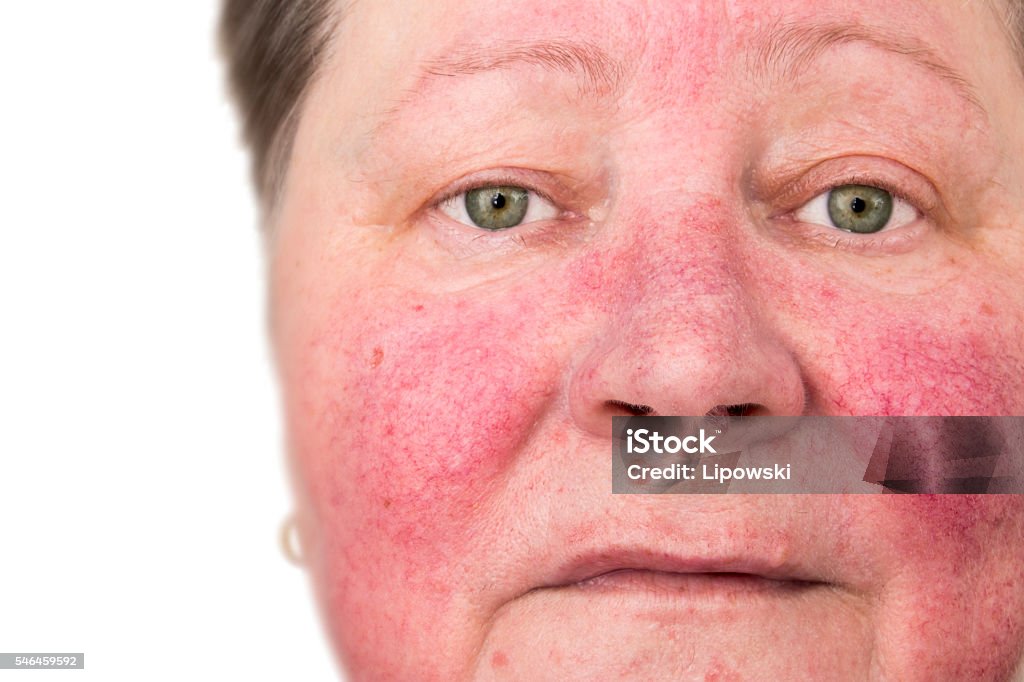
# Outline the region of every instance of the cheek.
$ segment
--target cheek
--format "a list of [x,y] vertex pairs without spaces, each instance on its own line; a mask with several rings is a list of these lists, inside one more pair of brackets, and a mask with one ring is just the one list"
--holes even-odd
[[1019,659],[1024,638],[1024,592],[1019,588],[1024,580],[1024,497],[1011,495],[881,495],[849,500],[851,541],[862,546],[883,546],[888,579],[879,593],[876,620],[880,640],[893,648],[893,655],[911,663],[916,670],[935,670],[930,679],[1005,679],[1006,669]]
[[[889,527],[884,533],[901,547],[892,547],[908,560],[908,570],[930,575],[933,582],[941,582],[946,578],[962,577],[988,562],[1012,565],[1018,571],[1024,570],[1024,565],[1021,561],[1024,550],[1024,496],[1012,495],[881,495],[865,498],[864,507],[860,512],[873,522],[875,528],[868,527],[868,532],[876,532],[885,525]],[[936,565],[935,571],[920,571],[921,565]]]
[[516,298],[497,303],[450,295],[444,298],[380,302],[372,324],[353,340],[356,364],[345,371],[355,393],[350,430],[343,436],[357,456],[348,466],[362,489],[376,491],[374,503],[398,505],[418,529],[437,524],[418,524],[448,513],[457,518],[472,498],[485,497],[510,466],[555,388],[556,370],[539,330],[543,328],[535,309]]
[[[347,287],[331,301],[295,296],[291,332],[279,339],[293,460],[301,487],[300,502],[311,513],[311,565],[326,617],[343,657],[354,667],[399,666],[393,646],[398,641],[420,658],[463,655],[459,632],[475,627],[458,594],[479,579],[495,544],[486,544],[487,529],[509,509],[503,486],[558,388],[562,361],[555,357],[558,338],[550,327],[551,311],[540,308],[541,294],[521,287],[500,296],[478,291],[434,295],[391,287]],[[438,626],[453,633],[449,652],[437,652],[429,642],[418,648],[419,640]]]
[[[382,577],[396,566],[415,567],[415,580],[439,580],[459,569],[453,557],[466,556],[483,517],[499,506],[500,488],[558,389],[563,361],[557,357],[558,340],[549,309],[541,308],[542,294],[518,287],[504,294],[478,290],[435,295],[392,287],[373,289],[351,287],[337,297],[337,305],[314,303],[292,345],[307,352],[295,352],[288,382],[293,448],[306,493],[324,536],[348,556],[357,557],[362,569]],[[332,575],[351,573],[343,566],[335,566]]]
[[1012,343],[1009,338],[984,332],[973,325],[948,324],[934,313],[916,308],[904,311],[886,308],[873,310],[872,320],[892,320],[887,325],[869,326],[860,320],[839,331],[835,340],[836,365],[832,401],[837,410],[854,413],[943,415],[967,414],[976,415],[1014,414],[1020,410],[1020,377],[1016,367],[1019,359],[1006,354]]
[[782,324],[789,332],[819,410],[825,413],[884,415],[1009,415],[1024,414],[1024,299],[1019,292],[1009,291],[989,273],[980,271],[966,273],[953,284],[911,296],[895,295],[879,290],[850,288],[835,282],[816,266],[789,271]]

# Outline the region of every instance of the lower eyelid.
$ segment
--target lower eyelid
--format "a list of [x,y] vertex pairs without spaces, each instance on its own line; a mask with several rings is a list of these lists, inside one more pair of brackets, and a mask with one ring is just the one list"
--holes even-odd
[[844,251],[855,255],[866,256],[894,255],[911,252],[921,245],[922,241],[932,229],[931,221],[924,219],[924,215],[907,202],[906,204],[915,216],[904,224],[885,228],[875,233],[857,233],[844,230],[830,225],[824,226],[815,223],[801,221],[792,212],[771,221],[778,230],[778,235],[787,242],[797,246],[815,248],[825,248],[829,251]]
[[920,239],[920,233],[912,229],[908,232],[898,230],[891,232],[884,230],[878,233],[861,235],[832,228],[829,232],[815,231],[811,234],[803,234],[803,239],[811,243],[815,243],[833,249],[839,249],[861,255],[889,255],[911,251]]

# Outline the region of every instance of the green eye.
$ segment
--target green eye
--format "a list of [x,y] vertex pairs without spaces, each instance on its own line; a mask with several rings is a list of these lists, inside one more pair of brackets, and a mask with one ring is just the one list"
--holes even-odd
[[466,212],[470,220],[478,227],[490,230],[498,230],[510,228],[521,224],[527,215],[529,207],[529,191],[520,187],[508,186],[496,186],[492,187],[484,187],[468,191],[464,196]]
[[837,228],[850,232],[865,234],[878,232],[887,226],[893,213],[894,199],[890,193],[880,188],[863,185],[845,185],[834,188],[828,195],[827,206],[830,221]]

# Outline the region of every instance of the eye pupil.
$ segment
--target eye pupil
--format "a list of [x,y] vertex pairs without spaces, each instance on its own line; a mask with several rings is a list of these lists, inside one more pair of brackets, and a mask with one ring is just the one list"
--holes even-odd
[[850,207],[852,211],[859,214],[864,212],[868,206],[862,197],[855,197],[851,202]]
[[499,210],[504,208],[506,204],[506,199],[503,193],[499,192],[495,192],[491,199],[491,203],[492,207]]

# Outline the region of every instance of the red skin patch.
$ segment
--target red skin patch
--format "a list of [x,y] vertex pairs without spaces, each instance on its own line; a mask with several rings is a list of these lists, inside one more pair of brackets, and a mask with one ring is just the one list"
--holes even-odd
[[509,661],[506,655],[499,651],[496,651],[492,656],[491,663],[494,668],[503,668],[508,667]]

